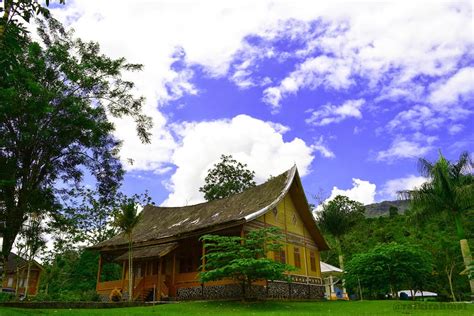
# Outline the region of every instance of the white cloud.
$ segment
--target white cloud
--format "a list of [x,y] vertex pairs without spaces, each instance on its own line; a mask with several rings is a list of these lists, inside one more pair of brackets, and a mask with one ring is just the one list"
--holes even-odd
[[387,124],[387,128],[390,132],[410,129],[415,131],[419,131],[427,129],[430,130],[435,130],[445,128],[449,124],[453,124],[449,129],[449,134],[454,134],[462,130],[463,124],[454,124],[454,122],[465,120],[472,114],[472,111],[459,105],[454,105],[449,108],[444,108],[442,109],[425,105],[416,105],[408,109],[400,112]]
[[[382,93],[387,97],[419,98],[425,89],[422,85],[416,83],[415,79],[420,76],[428,76],[434,78],[442,78],[456,70],[459,61],[467,55],[472,55],[473,40],[472,33],[473,24],[471,4],[467,2],[452,4],[445,2],[424,3],[420,2],[407,2],[361,3],[342,6],[336,4],[326,10],[319,10],[322,24],[328,28],[321,33],[315,32],[315,36],[306,35],[307,47],[298,53],[305,58],[294,70],[278,83],[266,89],[263,100],[275,110],[279,108],[283,99],[303,88],[314,89],[323,85],[326,89],[346,89],[362,78],[369,82],[369,86],[378,92],[382,83]],[[460,78],[449,85],[449,89],[458,89],[465,78]]]
[[319,56],[314,58],[309,58],[299,65],[296,70],[291,73],[284,79],[280,82],[279,86],[267,88],[264,92],[263,101],[272,106],[273,112],[277,112],[280,106],[281,100],[288,95],[295,94],[300,89],[309,87],[313,89],[321,85],[329,88],[340,89],[349,87],[353,82],[349,77],[351,73],[351,60],[338,60],[324,56]]
[[[236,52],[242,48],[242,39],[249,34],[259,32],[282,19],[295,18],[309,20],[315,15],[304,8],[287,3],[274,4],[270,1],[240,1],[232,4],[219,1],[190,2],[176,1],[127,1],[123,0],[95,1],[71,1],[52,10],[54,16],[76,30],[75,35],[85,40],[93,40],[99,42],[104,53],[112,57],[125,57],[131,62],[144,64],[144,69],[141,73],[126,74],[126,78],[137,84],[136,94],[145,96],[147,100],[144,111],[154,119],[152,145],[143,145],[136,136],[135,126],[131,120],[114,120],[117,128],[116,136],[123,141],[121,156],[128,170],[149,170],[159,172],[170,159],[176,147],[175,141],[170,133],[168,118],[162,114],[159,107],[186,94],[196,95],[200,89],[193,84],[193,72],[189,70],[189,65],[201,65],[209,75],[218,76],[226,75]],[[243,64],[240,74],[234,74],[234,81],[242,87],[252,86],[254,82],[245,80],[246,68]],[[264,77],[262,84],[268,84],[272,79]],[[133,159],[133,166],[127,163],[128,159]],[[176,62],[184,66],[175,67]]]
[[357,100],[349,100],[345,101],[342,105],[336,106],[338,105],[326,104],[320,109],[312,112],[311,117],[305,120],[306,123],[318,126],[322,126],[327,125],[333,123],[338,123],[350,117],[360,119],[362,116],[360,109],[365,102],[362,98]]
[[459,99],[464,98],[472,98],[474,91],[474,67],[466,67],[461,69],[451,77],[442,84],[439,84],[432,92],[429,98],[430,102],[438,106],[444,106],[450,104],[456,103]]
[[464,129],[464,125],[460,124],[457,124],[450,126],[448,129],[449,134],[453,135],[458,133],[462,131]]
[[[365,205],[370,204],[375,202],[376,189],[376,185],[367,181],[355,178],[352,178],[352,188],[344,190],[334,186],[329,197],[323,202],[326,203],[332,200],[339,195],[346,196],[352,200],[357,201]],[[322,209],[322,205],[319,205],[317,209],[318,211]]]
[[431,136],[426,136],[419,133],[415,133],[410,140],[403,136],[397,136],[388,149],[378,152],[376,159],[378,161],[384,161],[391,162],[396,159],[407,158],[417,158],[421,157],[434,148],[431,144],[438,138]]
[[323,157],[328,158],[335,158],[335,154],[329,148],[325,143],[324,138],[325,137],[321,136],[320,137],[311,147],[314,151],[319,152]]
[[[417,3],[395,1],[383,3],[351,1],[299,1],[297,6],[293,1],[261,1],[243,0],[234,2],[212,1],[187,2],[179,1],[151,1],[141,0],[77,1],[71,0],[59,9],[52,9],[54,16],[76,29],[76,36],[100,42],[104,54],[115,57],[125,57],[130,61],[144,64],[144,72],[126,75],[137,84],[137,93],[147,98],[145,112],[154,118],[152,145],[143,146],[135,135],[133,123],[129,120],[116,121],[117,137],[124,141],[121,157],[134,159],[133,166],[127,165],[128,170],[160,170],[173,154],[176,144],[169,132],[169,123],[158,107],[187,94],[199,94],[199,88],[193,82],[194,73],[189,69],[189,65],[197,65],[211,76],[226,76],[241,88],[272,85],[265,90],[263,98],[277,112],[282,100],[304,88],[313,89],[320,86],[330,89],[346,89],[355,83],[358,77],[369,80],[373,88],[382,81],[387,82],[385,89],[387,94],[399,92],[406,97],[412,96],[413,78],[422,75],[444,78],[454,71],[461,57],[472,51],[472,10],[469,2],[454,4],[442,2]],[[256,78],[252,76],[253,67],[262,58],[277,58],[282,61],[291,57],[301,60],[283,80],[268,77]],[[257,47],[243,40],[252,33],[270,41],[276,38],[300,39],[305,45],[302,49],[279,52],[272,47]],[[466,72],[460,72],[434,90],[432,96],[438,102],[447,102],[445,94],[437,91],[458,91],[458,96],[466,93],[460,85],[466,78]],[[311,23],[317,20],[321,22],[321,27],[316,30],[311,29]]]
[[378,193],[382,200],[394,200],[398,198],[398,191],[415,189],[419,187],[429,179],[421,176],[409,175],[408,176],[400,178],[388,180],[382,187],[382,189]]
[[424,128],[436,129],[442,126],[446,119],[439,115],[437,115],[436,111],[431,108],[427,106],[421,105],[416,105],[411,108],[407,110],[399,112],[388,124],[389,130],[401,130],[409,128],[415,130],[420,130]]
[[203,201],[202,195],[198,190],[203,184],[208,169],[219,160],[220,154],[231,154],[236,160],[248,164],[248,168],[256,172],[256,181],[260,183],[268,179],[270,175],[275,176],[287,170],[296,163],[299,171],[302,176],[306,175],[309,171],[310,165],[314,157],[314,149],[299,138],[295,138],[291,141],[285,142],[281,136],[286,130],[280,125],[259,120],[246,115],[240,115],[233,118],[206,122],[192,122],[175,126],[175,130],[182,137],[178,148],[174,151],[171,161],[178,167],[167,185],[171,193],[163,204],[171,206],[192,204]]

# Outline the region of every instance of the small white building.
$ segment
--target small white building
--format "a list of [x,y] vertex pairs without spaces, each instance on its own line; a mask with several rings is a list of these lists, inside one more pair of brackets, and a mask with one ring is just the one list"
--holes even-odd
[[[338,300],[334,286],[340,279],[342,275],[343,271],[339,268],[331,265],[327,263],[320,261],[321,269],[321,273],[324,280],[325,288],[325,295],[327,299],[334,300]],[[347,299],[347,297],[342,297],[339,299]]]

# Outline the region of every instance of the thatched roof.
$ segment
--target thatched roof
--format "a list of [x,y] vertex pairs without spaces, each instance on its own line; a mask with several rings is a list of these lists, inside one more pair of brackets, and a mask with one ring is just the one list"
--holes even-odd
[[[296,182],[296,186],[301,188],[301,183],[295,166],[279,176],[273,178],[262,184],[230,197],[194,205],[179,207],[158,207],[150,205],[145,206],[142,212],[140,220],[133,232],[133,241],[135,245],[148,245],[168,242],[183,238],[192,233],[206,232],[210,229],[226,226],[239,225],[257,218],[275,207],[289,191],[292,184]],[[93,249],[108,250],[126,247],[128,242],[125,234],[121,233],[106,241],[100,243],[92,247]],[[318,237],[318,245],[321,244],[320,249],[328,249],[326,242],[320,234],[309,209],[304,193],[300,188],[304,201],[306,216],[302,218],[306,222],[310,221],[308,229],[313,230]]]
[[[133,249],[132,255],[134,259],[153,258],[162,257],[169,253],[173,250],[177,248],[178,244],[179,243],[173,242],[172,243],[162,244],[135,249]],[[126,253],[114,259],[118,261],[128,260],[128,251]]]

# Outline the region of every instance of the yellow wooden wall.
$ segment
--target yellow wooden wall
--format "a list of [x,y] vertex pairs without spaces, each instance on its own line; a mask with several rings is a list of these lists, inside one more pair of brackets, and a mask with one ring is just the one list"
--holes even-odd
[[[257,219],[258,222],[273,226],[280,228],[285,235],[284,249],[286,254],[286,263],[295,266],[294,252],[294,248],[297,247],[300,249],[300,255],[301,267],[291,274],[314,276],[312,277],[321,277],[320,270],[320,256],[315,242],[310,235],[294,205],[291,195],[287,194],[281,202],[277,205],[276,210],[271,210]],[[310,260],[310,252],[314,252],[316,259],[316,271],[311,271]],[[274,254],[269,252],[268,257],[274,259]]]

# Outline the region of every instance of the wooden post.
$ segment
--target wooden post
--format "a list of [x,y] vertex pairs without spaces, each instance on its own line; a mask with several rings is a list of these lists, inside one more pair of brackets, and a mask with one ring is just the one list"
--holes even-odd
[[100,252],[99,255],[99,263],[98,263],[99,265],[97,275],[97,286],[95,287],[98,287],[100,282],[100,278],[102,270],[102,256]]
[[[205,244],[203,240],[202,245],[202,255],[201,259],[202,263],[201,271],[204,272],[205,270],[205,266],[206,262],[205,257]],[[201,285],[201,296],[204,300],[204,282],[202,282]]]
[[[148,268],[148,261],[149,260],[145,261],[145,267],[143,273],[143,278],[142,276],[143,282],[143,289],[146,289],[146,279]],[[143,268],[143,263],[142,266]]]
[[162,259],[164,259],[160,257],[159,259],[158,274],[158,294],[157,296],[158,300],[161,300],[161,275],[162,263]]
[[307,252],[306,246],[307,247],[306,243],[305,228],[304,226],[303,229],[303,244],[304,256],[305,268],[306,280],[309,285],[309,276],[308,265],[306,252]]
[[206,271],[205,270],[205,266],[206,262],[205,257],[205,244],[203,240],[202,245],[202,255],[201,259],[202,263],[202,272]]
[[122,266],[122,280],[121,289],[123,293],[124,286],[126,275],[126,262],[124,259]]
[[171,282],[172,290],[172,294],[176,296],[175,289],[176,289],[175,284],[176,277],[175,279],[176,271],[176,250],[173,251],[172,269]]

